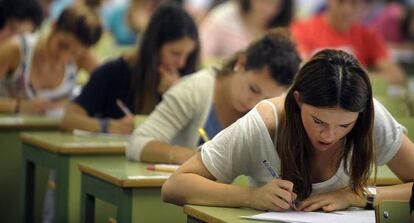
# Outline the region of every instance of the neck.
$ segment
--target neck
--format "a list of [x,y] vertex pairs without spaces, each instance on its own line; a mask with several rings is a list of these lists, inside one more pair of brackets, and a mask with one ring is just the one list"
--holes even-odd
[[351,24],[349,23],[345,23],[339,19],[331,12],[327,12],[325,15],[325,18],[324,18],[327,23],[336,30],[342,32],[344,32],[348,30],[351,26]]
[[260,16],[257,15],[253,12],[247,12],[243,17],[246,24],[249,30],[265,30],[267,27],[267,22],[263,20]]

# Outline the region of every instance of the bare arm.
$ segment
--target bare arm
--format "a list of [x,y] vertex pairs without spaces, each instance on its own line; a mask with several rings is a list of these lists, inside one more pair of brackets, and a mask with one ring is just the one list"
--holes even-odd
[[414,179],[414,145],[407,136],[404,135],[401,146],[399,150],[392,160],[387,164],[392,171],[404,182],[411,182],[408,183],[392,186],[378,188],[377,192],[378,194],[377,198],[377,202],[383,200],[409,200],[411,192],[412,182]]
[[206,168],[202,162],[200,153],[198,153],[180,167],[168,180],[162,187],[162,197],[164,201],[180,205],[187,204],[196,204],[203,205],[222,206],[247,207],[249,202],[251,192],[251,188],[219,183],[214,180],[216,180]]
[[20,62],[20,56],[21,58],[20,52],[20,48],[16,38],[15,40],[14,38],[5,43],[4,42],[0,48],[0,79],[4,79],[7,74],[7,73],[12,72],[17,68]]
[[[101,130],[100,124],[97,118],[90,117],[85,109],[79,105],[73,102],[68,104],[65,114],[61,123],[61,128],[70,131],[75,129],[79,129],[94,132],[100,132]],[[133,131],[133,117],[125,117],[121,119],[110,119],[108,125],[108,132],[113,133],[128,134]]]
[[13,98],[0,98],[0,112],[3,113],[12,113],[16,112],[18,104],[18,100]]
[[158,141],[151,141],[142,149],[140,160],[144,162],[168,163],[182,164],[195,154],[195,149],[187,148],[185,147],[175,146],[165,143]]

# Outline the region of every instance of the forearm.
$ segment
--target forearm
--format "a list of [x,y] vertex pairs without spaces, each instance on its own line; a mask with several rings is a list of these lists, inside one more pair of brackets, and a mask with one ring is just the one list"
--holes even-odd
[[234,207],[249,207],[251,194],[253,189],[248,187],[243,187],[235,185],[219,183],[211,180],[199,175],[190,173],[181,173],[172,175],[169,179],[163,186],[162,191],[162,196],[164,201],[180,205],[189,204],[219,206]]
[[390,186],[377,187],[377,195],[375,201],[376,205],[385,200],[409,200],[411,195],[412,183],[411,181],[411,183],[407,183]]
[[71,131],[75,129],[79,129],[94,132],[100,132],[100,125],[98,119],[90,117],[87,115],[86,111],[76,111],[80,109],[73,106],[79,106],[71,104],[67,109],[61,123],[61,128],[65,130]]
[[168,163],[182,164],[192,156],[195,154],[196,150],[194,149],[184,147],[169,145],[171,144],[164,143],[157,141],[152,141],[146,144],[143,149],[140,156],[140,160],[145,162]]
[[19,103],[18,99],[10,98],[0,98],[0,112],[3,113],[13,113],[17,112],[18,104]]

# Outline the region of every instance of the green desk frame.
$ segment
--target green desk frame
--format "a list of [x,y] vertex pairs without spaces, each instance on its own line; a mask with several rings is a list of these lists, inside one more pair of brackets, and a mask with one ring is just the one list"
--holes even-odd
[[34,192],[35,178],[35,171],[37,167],[42,166],[56,170],[56,196],[55,219],[59,222],[79,222],[80,192],[80,173],[77,168],[79,162],[91,160],[104,160],[110,157],[123,157],[126,144],[126,139],[120,139],[97,137],[87,137],[75,136],[65,133],[26,133],[21,135],[23,146],[23,183],[22,187],[23,197],[23,205],[22,222],[34,222],[34,200],[35,196]]
[[[19,134],[23,131],[27,132],[32,131],[57,131],[60,120],[56,118],[36,116],[28,116],[4,114],[0,114],[0,147],[1,151],[0,172],[0,178],[3,179],[0,185],[0,222],[20,222],[21,198],[21,192],[20,187],[22,175],[22,145],[19,139]],[[47,176],[46,170],[38,169],[37,172],[38,178],[44,179],[42,182],[46,182]],[[44,188],[45,183],[43,185],[39,184],[36,185],[36,191],[37,195],[42,196],[43,191],[38,188]],[[40,212],[36,208],[35,216],[40,216]],[[40,203],[36,203],[37,207],[41,205]]]
[[165,203],[161,199],[161,187],[170,174],[159,172],[146,170],[148,164],[132,162],[125,159],[114,159],[106,163],[97,160],[93,161],[83,162],[79,165],[82,175],[81,204],[81,222],[95,222],[95,202],[97,198],[108,202],[114,205],[117,210],[117,223],[144,222],[185,222],[185,216],[182,212],[182,208],[177,206]]

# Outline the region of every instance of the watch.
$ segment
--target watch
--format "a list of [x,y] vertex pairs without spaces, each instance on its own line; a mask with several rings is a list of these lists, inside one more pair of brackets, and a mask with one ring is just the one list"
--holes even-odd
[[369,210],[373,210],[374,208],[376,193],[376,187],[374,186],[369,186],[365,188],[364,189],[364,193],[366,201],[366,204],[365,209]]

